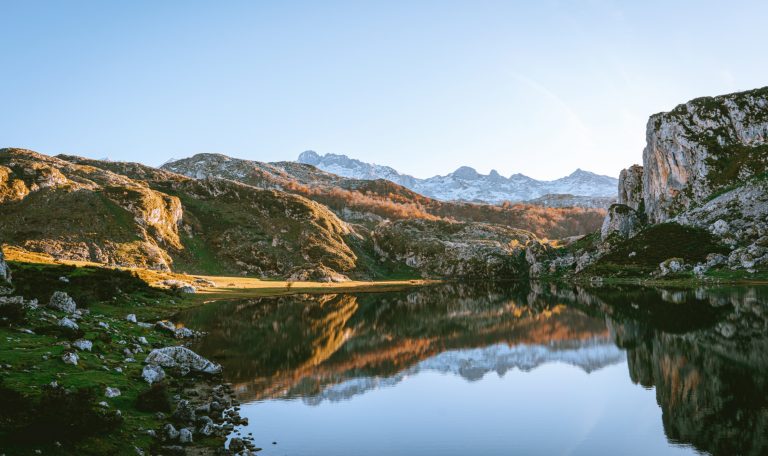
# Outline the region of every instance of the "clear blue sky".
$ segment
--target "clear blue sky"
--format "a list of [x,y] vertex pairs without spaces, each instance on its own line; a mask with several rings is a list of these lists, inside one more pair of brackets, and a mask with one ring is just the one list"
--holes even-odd
[[423,177],[446,173],[463,164],[487,173],[492,167],[505,175],[519,171],[537,178],[556,178],[579,167],[610,175],[641,159],[647,117],[694,97],[719,94],[767,85],[768,2],[762,1],[419,1],[217,1],[0,1],[0,104],[0,145],[31,148],[47,154],[70,153],[97,158],[138,161],[153,165],[200,152],[215,152],[264,161],[295,159],[303,149],[345,154]]

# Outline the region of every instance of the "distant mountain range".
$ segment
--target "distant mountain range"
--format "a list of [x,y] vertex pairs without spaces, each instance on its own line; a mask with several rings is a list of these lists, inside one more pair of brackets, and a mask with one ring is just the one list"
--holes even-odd
[[578,169],[568,176],[550,181],[537,180],[521,174],[514,174],[507,178],[493,170],[487,175],[481,174],[471,167],[463,166],[450,174],[422,179],[400,173],[391,167],[373,164],[350,158],[345,155],[329,154],[321,155],[313,151],[306,151],[298,156],[298,162],[312,165],[322,170],[344,177],[359,179],[386,179],[425,196],[445,201],[462,201],[498,204],[506,201],[517,202],[528,201],[554,195],[568,195],[581,206],[606,207],[606,201],[590,201],[591,198],[614,199],[617,192],[618,179]]

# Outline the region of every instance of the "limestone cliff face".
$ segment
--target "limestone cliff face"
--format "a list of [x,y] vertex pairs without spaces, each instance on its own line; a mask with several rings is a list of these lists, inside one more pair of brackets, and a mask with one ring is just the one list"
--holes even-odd
[[601,228],[601,239],[604,240],[614,233],[618,234],[621,238],[631,238],[640,231],[642,223],[636,211],[632,208],[623,204],[615,204],[610,207],[607,215]]
[[680,105],[671,111],[651,116],[647,125],[647,144],[643,154],[642,195],[649,221],[653,223],[665,221],[680,213],[704,202],[714,193],[750,178],[765,173],[768,162],[768,87],[750,91],[714,97],[699,98]]
[[632,165],[631,167],[621,171],[619,179],[617,203],[625,205],[635,210],[641,210],[643,203],[642,181],[643,177],[643,167],[639,165]]

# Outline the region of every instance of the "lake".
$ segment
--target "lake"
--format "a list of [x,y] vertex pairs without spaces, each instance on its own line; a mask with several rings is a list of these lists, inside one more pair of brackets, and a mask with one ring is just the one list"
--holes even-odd
[[238,429],[240,435],[252,434],[263,455],[591,455],[768,454],[768,287],[658,289],[629,286],[584,287],[514,283],[510,284],[447,284],[396,292],[289,296],[213,303],[178,316],[181,322],[210,334],[191,348],[223,364],[226,380],[233,383],[249,425]]

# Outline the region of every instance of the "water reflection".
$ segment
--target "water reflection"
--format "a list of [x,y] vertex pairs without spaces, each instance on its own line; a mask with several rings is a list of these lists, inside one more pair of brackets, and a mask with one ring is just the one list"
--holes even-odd
[[[243,401],[261,401],[297,399],[311,406],[347,401],[415,377],[430,378],[428,372],[459,377],[468,382],[482,382],[490,371],[503,377],[509,370],[526,372],[551,362],[572,366],[588,373],[610,366],[627,364],[630,382],[654,389],[666,439],[671,443],[683,443],[713,454],[766,454],[768,421],[768,291],[764,288],[730,288],[687,290],[660,290],[628,286],[589,288],[533,284],[494,284],[474,285],[450,284],[402,292],[374,294],[307,295],[218,303],[179,316],[187,324],[210,332],[195,349],[224,364],[227,378],[235,384]],[[450,394],[464,394],[455,388]],[[630,417],[634,410],[623,410]]]

